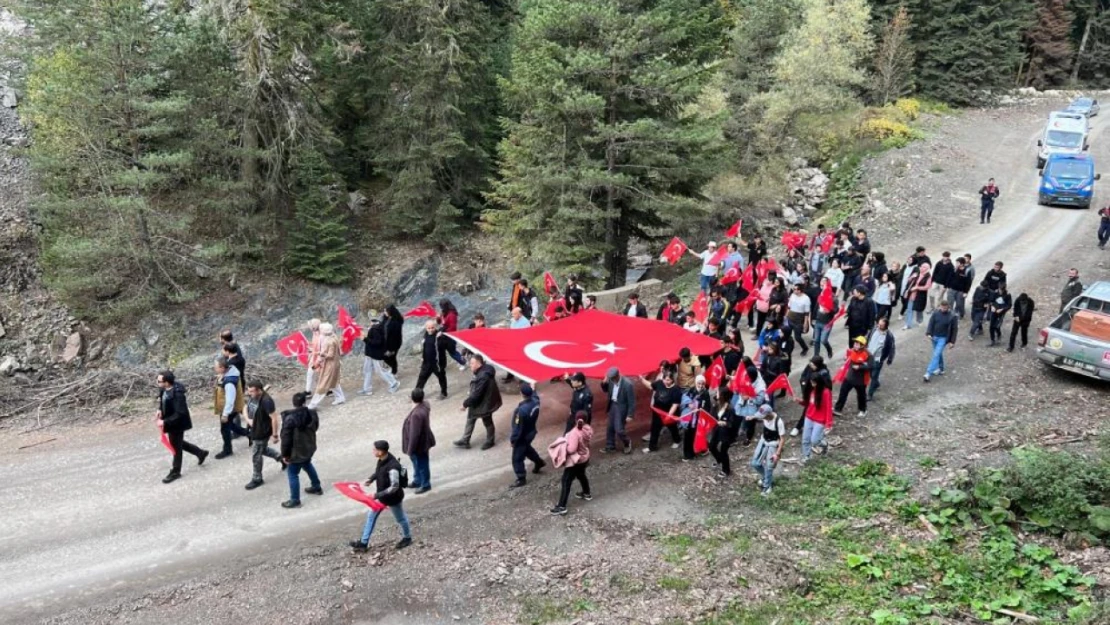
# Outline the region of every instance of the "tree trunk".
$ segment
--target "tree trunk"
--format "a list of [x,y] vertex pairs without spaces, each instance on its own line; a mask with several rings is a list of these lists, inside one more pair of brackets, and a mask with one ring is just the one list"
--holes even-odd
[[257,153],[259,146],[258,128],[254,115],[248,112],[244,118],[242,126],[242,141],[243,155],[241,161],[241,181],[249,193],[255,194],[259,186],[259,167]]
[[[616,204],[614,189],[611,180],[606,187],[606,241],[607,253],[604,263],[606,277],[605,288],[615,288],[625,283],[627,239],[627,230],[624,226],[624,213]],[[606,147],[606,168],[610,177],[615,176],[617,150],[614,136],[609,136]],[[613,93],[615,85],[611,86],[606,109],[606,124],[611,129],[615,127],[617,119],[615,97]]]
[[1082,56],[1084,52],[1089,36],[1092,22],[1095,18],[1095,13],[1097,13],[1097,1],[1092,5],[1092,13],[1088,17],[1084,29],[1080,44],[1076,54],[1071,76],[1071,83],[1074,84],[1078,82],[1078,77],[1080,69]]

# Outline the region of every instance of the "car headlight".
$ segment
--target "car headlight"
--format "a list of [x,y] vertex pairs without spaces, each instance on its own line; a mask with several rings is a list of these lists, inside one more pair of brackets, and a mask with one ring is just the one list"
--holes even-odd
[[1048,181],[1044,181],[1042,186],[1044,190],[1048,190],[1050,191],[1054,189],[1053,185]]
[[1088,192],[1092,191],[1093,185],[1094,184],[1088,184],[1081,189],[1084,192]]

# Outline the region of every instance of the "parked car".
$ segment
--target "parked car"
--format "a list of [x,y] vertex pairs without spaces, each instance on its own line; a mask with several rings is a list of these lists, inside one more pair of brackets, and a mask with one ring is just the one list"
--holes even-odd
[[1073,100],[1065,111],[1081,113],[1089,118],[1095,116],[1099,113],[1099,105],[1097,99],[1086,97],[1078,97]]
[[1039,359],[1049,365],[1072,372],[1103,380],[1110,380],[1110,281],[1099,281],[1089,286],[1039,333],[1037,355]]
[[1065,205],[1089,208],[1093,200],[1095,181],[1100,180],[1100,174],[1096,173],[1093,160],[1088,154],[1081,153],[1072,155],[1066,154],[1054,154],[1049,156],[1045,165],[1040,171],[1041,179],[1038,195],[1038,204],[1043,205]]

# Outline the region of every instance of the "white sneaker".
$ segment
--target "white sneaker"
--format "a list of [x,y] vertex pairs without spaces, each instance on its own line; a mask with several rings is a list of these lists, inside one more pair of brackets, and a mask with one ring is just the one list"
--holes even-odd
[[461,364],[458,366],[458,370],[460,371],[464,371],[467,369],[467,365],[465,364]]
[[796,437],[799,435],[799,431],[797,427],[793,428],[792,428],[789,434],[792,437]]
[[345,400],[341,401],[338,400],[334,401],[333,401],[332,405],[335,406],[341,405],[345,403]]
[[642,449],[642,453],[646,454],[652,452],[652,450],[646,447],[645,447],[643,448]]
[[391,394],[396,393],[400,386],[400,382],[398,381],[393,384],[389,387],[389,391]]
[[765,497],[769,496],[772,492],[772,488],[767,488],[761,491],[761,496]]
[[373,394],[373,392],[369,390],[361,390],[357,392],[357,395],[362,396],[369,396]]
[[862,418],[866,417],[866,413],[865,411],[860,411],[858,414],[859,419],[860,418]]
[[650,434],[646,434],[640,439],[644,442],[646,442],[650,441]]
[[678,443],[672,443],[671,448],[674,449],[678,449],[680,446],[680,444]]

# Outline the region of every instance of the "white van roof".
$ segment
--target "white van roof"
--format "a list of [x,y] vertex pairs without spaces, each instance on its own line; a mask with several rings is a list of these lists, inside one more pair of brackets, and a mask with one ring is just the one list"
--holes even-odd
[[1067,111],[1054,111],[1049,113],[1049,121],[1057,119],[1067,119],[1086,120],[1086,117],[1082,113]]
[[1061,117],[1055,117],[1050,119],[1045,131],[1054,131],[1075,132],[1086,133],[1088,128],[1086,120],[1079,120]]

